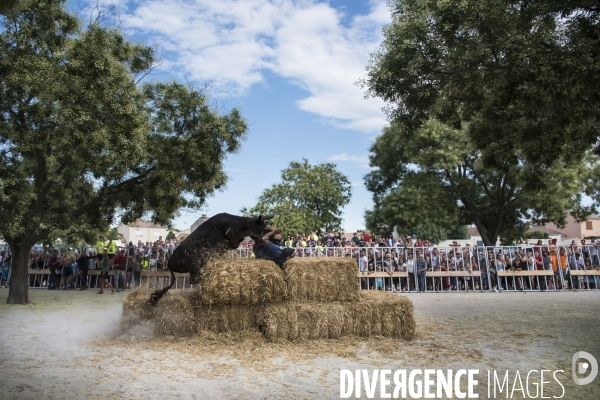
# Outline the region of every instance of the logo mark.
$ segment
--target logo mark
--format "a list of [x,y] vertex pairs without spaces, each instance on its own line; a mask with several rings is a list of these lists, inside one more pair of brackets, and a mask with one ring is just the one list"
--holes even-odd
[[[579,351],[574,354],[572,360],[572,377],[575,384],[580,385],[586,385],[592,382],[596,377],[598,373],[598,364],[596,359],[591,354],[584,351]],[[590,371],[588,376],[583,378],[579,378],[578,375],[582,375],[589,371]]]

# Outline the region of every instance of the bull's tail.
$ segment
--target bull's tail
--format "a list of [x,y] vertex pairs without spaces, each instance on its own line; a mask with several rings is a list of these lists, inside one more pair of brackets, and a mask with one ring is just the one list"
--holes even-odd
[[169,285],[164,288],[160,290],[156,291],[150,295],[149,303],[152,305],[155,305],[168,291],[170,289],[173,287],[176,281],[176,278],[172,270],[169,267],[169,270],[171,274],[171,281]]

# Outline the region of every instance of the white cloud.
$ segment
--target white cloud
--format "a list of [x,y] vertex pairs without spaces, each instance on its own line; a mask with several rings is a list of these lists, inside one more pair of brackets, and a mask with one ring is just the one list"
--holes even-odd
[[345,25],[345,15],[328,4],[309,0],[223,0],[219,1],[203,0],[173,2],[169,0],[141,0],[130,5],[131,12],[125,15],[124,27],[145,35],[162,46],[167,53],[168,62],[178,73],[198,79],[215,79],[215,90],[218,95],[239,96],[245,93],[254,85],[264,81],[264,72],[274,72],[306,90],[310,94],[298,102],[298,108],[319,115],[323,121],[336,126],[367,132],[378,132],[385,124],[385,118],[381,110],[383,103],[380,99],[363,99],[363,90],[354,85],[356,81],[364,76],[369,54],[377,49],[381,41],[381,28],[390,19],[384,0],[371,2],[369,14],[353,16]]
[[349,155],[346,153],[340,153],[342,154],[333,155],[328,158],[328,161],[337,161],[352,162],[358,164],[359,167],[363,168],[370,169],[368,156]]

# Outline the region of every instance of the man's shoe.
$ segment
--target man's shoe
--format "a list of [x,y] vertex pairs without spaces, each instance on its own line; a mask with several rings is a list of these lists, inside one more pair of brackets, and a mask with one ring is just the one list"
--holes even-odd
[[102,291],[100,291],[95,294],[101,294],[105,293]]

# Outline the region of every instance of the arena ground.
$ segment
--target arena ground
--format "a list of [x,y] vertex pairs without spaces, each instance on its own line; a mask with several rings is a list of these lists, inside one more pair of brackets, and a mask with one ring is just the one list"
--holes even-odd
[[[600,376],[588,386],[575,386],[571,378],[571,357],[577,351],[587,351],[600,360],[600,291],[547,293],[499,293],[409,294],[414,304],[419,333],[418,340],[407,342],[378,339],[367,340],[347,339],[337,342],[323,340],[300,343],[266,343],[257,335],[248,334],[243,337],[205,337],[181,340],[175,338],[149,339],[147,326],[125,333],[119,331],[120,306],[128,293],[96,295],[92,292],[31,290],[32,304],[25,306],[0,305],[0,398],[9,399],[106,398],[115,399],[206,399],[227,398],[268,399],[339,399],[339,369],[461,369],[480,369],[479,398],[487,398],[487,370],[510,371],[510,386],[514,384],[515,371],[519,370],[525,385],[525,375],[531,370],[565,370],[557,375],[566,390],[565,399],[600,399]],[[561,396],[562,390],[555,380],[545,386],[544,396]],[[0,289],[0,299],[6,299],[8,289]],[[523,398],[522,392],[516,391],[512,398]],[[530,396],[535,396],[535,386],[530,386]],[[535,374],[530,382],[540,381]]]

